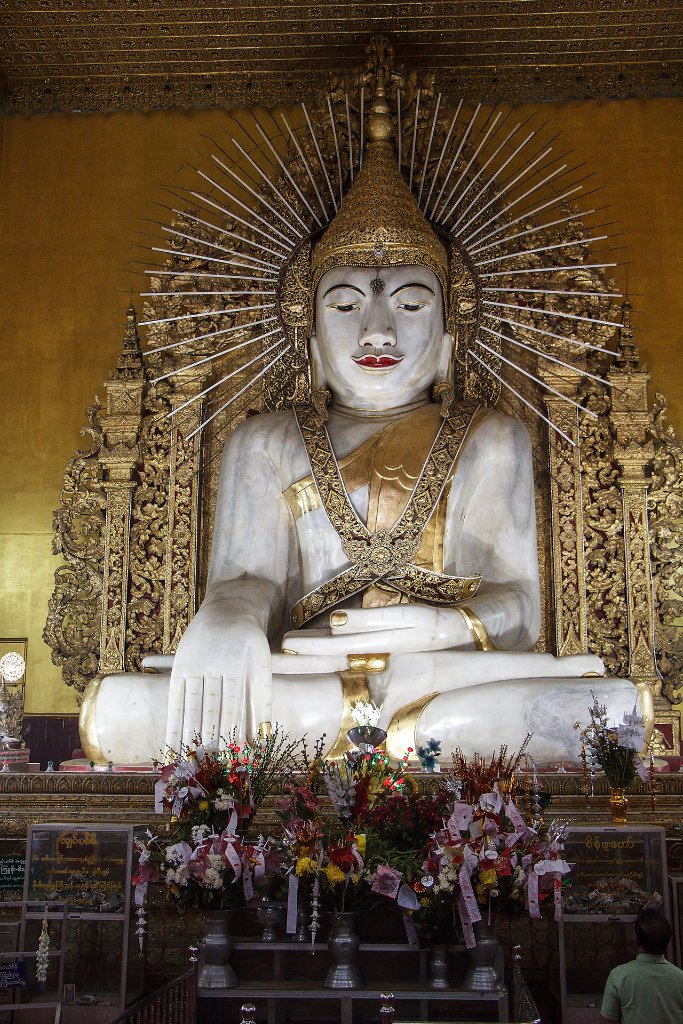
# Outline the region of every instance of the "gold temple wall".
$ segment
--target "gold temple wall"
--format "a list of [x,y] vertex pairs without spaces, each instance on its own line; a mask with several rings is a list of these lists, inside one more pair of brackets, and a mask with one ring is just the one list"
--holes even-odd
[[[144,218],[166,220],[166,213],[154,204],[168,202],[160,186],[190,182],[187,162],[210,147],[204,135],[220,136],[226,115],[216,111],[13,118],[0,119],[0,416],[3,420],[0,453],[0,636],[29,638],[26,712],[36,714],[67,714],[77,711],[73,695],[64,685],[41,638],[57,560],[51,555],[51,515],[57,505],[66,463],[84,441],[79,435],[86,410],[116,361],[123,335],[126,307],[142,280],[134,274],[132,261],[143,259],[144,231],[156,231]],[[571,160],[596,173],[587,186],[605,185],[594,205],[613,204],[597,221],[619,221],[616,257],[628,262],[615,273],[619,286],[630,291],[641,354],[652,373],[652,389],[664,392],[670,403],[670,422],[683,435],[683,288],[683,230],[681,99],[545,105],[540,111],[551,135],[561,130],[558,152],[573,148]]]

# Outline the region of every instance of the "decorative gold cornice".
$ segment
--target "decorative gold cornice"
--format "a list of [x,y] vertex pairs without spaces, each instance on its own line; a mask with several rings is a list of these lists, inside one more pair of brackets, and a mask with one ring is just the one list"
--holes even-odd
[[[77,78],[11,78],[0,92],[0,108],[5,114],[68,113],[105,113],[134,111],[249,108],[259,105],[270,107],[284,101],[312,100],[330,79],[324,72],[313,76],[301,73],[270,77],[256,71],[226,76],[167,76],[111,79],[107,77]],[[618,66],[535,68],[488,69],[488,73],[455,68],[437,73],[436,84],[453,82],[453,88],[473,101],[532,103],[537,102],[564,102],[573,100],[642,99],[680,96],[683,91],[683,76],[677,65],[639,64],[622,69]]]
[[681,66],[675,35],[681,21],[677,0],[602,0],[598,16],[581,0],[556,7],[533,0],[519,6],[500,0],[487,4],[479,0],[456,6],[448,0],[407,0],[378,7],[362,0],[331,6],[318,0],[305,4],[243,2],[225,7],[163,2],[111,0],[90,13],[72,0],[36,0],[29,7],[14,4],[0,15],[3,55],[3,74],[6,79],[5,110],[12,113],[79,112],[267,106],[308,98],[332,79],[353,75],[359,42],[375,33],[392,36],[397,58],[423,75],[435,75],[439,87],[472,99],[526,101],[620,98],[681,95]]

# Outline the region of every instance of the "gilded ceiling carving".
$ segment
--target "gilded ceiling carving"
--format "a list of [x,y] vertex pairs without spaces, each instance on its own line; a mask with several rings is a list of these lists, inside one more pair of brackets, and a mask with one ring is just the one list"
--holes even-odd
[[392,36],[398,61],[407,60],[417,73],[435,72],[442,86],[474,99],[526,101],[681,94],[683,8],[677,0],[567,0],[560,6],[537,0],[443,0],[394,2],[291,0],[203,5],[191,0],[35,0],[29,5],[15,0],[0,7],[0,92],[4,76],[4,109],[10,113],[248,106],[309,98],[331,75],[350,73],[365,42],[377,32]]

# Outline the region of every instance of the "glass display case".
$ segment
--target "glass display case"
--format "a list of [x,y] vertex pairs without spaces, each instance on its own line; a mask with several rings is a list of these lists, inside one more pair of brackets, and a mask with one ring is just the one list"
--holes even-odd
[[126,988],[132,861],[133,826],[115,826],[79,823],[35,825],[29,827],[24,884],[24,901],[34,901],[23,910],[19,943],[35,948],[44,917],[51,932],[58,915],[54,903],[66,904],[68,911],[62,982],[72,991],[70,1001],[89,1006],[101,1005],[121,1009],[126,1006]]
[[572,866],[569,886],[565,895],[563,916],[559,926],[559,953],[560,995],[563,1024],[587,1024],[599,1021],[601,1001],[605,983],[612,968],[633,958],[636,952],[632,924],[641,908],[658,904],[669,917],[669,902],[664,828],[636,825],[615,827],[572,827],[567,835],[564,857]]
[[671,909],[671,921],[673,929],[673,953],[674,961],[678,967],[683,969],[683,875],[669,876]]

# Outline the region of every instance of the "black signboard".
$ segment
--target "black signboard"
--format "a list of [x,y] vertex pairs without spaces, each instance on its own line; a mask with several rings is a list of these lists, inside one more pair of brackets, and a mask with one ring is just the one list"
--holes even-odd
[[26,984],[26,965],[25,961],[0,961],[0,990],[4,990],[18,987],[23,988]]
[[25,861],[23,857],[11,856],[2,856],[0,859],[0,892],[13,891],[23,892],[24,885]]
[[33,826],[30,830],[27,852],[27,874],[24,898],[28,900],[67,902],[72,910],[110,912],[123,912],[128,898],[132,849],[132,827],[77,826],[63,824],[59,825]]

